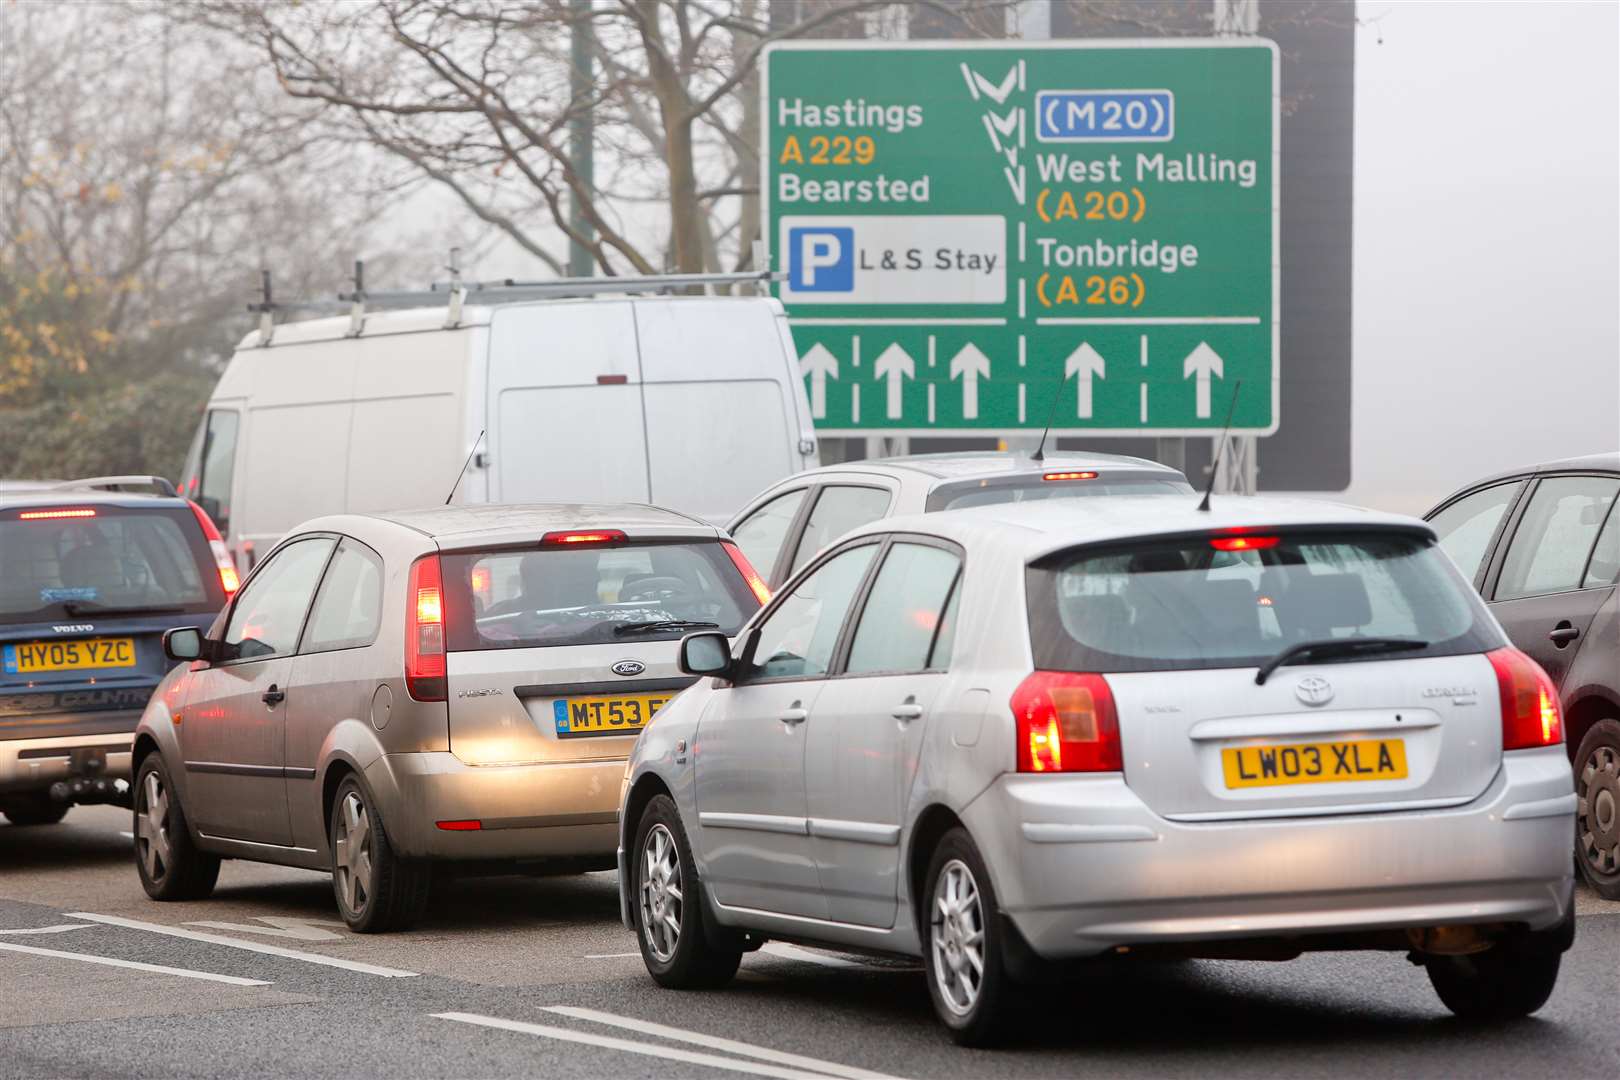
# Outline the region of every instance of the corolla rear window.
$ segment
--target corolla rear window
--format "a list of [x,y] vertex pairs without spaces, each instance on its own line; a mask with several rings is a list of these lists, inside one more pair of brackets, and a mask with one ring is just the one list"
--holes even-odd
[[1099,496],[1183,495],[1192,492],[1191,487],[1183,481],[1144,477],[1133,477],[1047,480],[1039,473],[1011,481],[956,483],[939,487],[930,494],[927,504],[928,512],[992,505]]
[[697,629],[716,628],[732,635],[759,606],[743,577],[719,542],[635,542],[602,547],[552,548],[446,554],[441,558],[449,651],[593,644],[678,638]]
[[1431,656],[1483,651],[1502,644],[1478,602],[1431,541],[1419,535],[1393,532],[1352,534],[1290,533],[1244,537],[1208,537],[1076,549],[1043,559],[1027,571],[1031,641],[1037,667],[1055,670],[1112,672],[1257,666],[1300,643],[1372,638],[1422,642],[1424,648],[1364,654],[1370,657]]
[[214,564],[191,511],[181,505],[143,509],[105,505],[29,506],[0,513],[0,621],[16,622],[104,613],[133,614],[168,611],[208,612],[223,605],[224,595],[208,580]]

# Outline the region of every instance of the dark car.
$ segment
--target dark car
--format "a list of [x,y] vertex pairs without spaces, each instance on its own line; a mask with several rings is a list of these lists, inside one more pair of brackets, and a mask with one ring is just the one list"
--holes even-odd
[[[0,811],[15,825],[38,825],[59,822],[73,802],[126,802],[133,734],[146,702],[170,666],[160,643],[165,630],[182,626],[207,627],[238,585],[236,572],[211,521],[197,505],[177,496],[169,482],[149,477],[112,477],[58,484],[6,483],[0,490]],[[136,485],[156,489],[157,495],[122,490]]]
[[1426,515],[1444,548],[1481,593],[1515,645],[1538,661],[1558,687],[1577,791],[1576,860],[1587,881],[1606,899],[1620,899],[1620,589],[1620,452],[1565,460],[1491,476],[1453,494]]

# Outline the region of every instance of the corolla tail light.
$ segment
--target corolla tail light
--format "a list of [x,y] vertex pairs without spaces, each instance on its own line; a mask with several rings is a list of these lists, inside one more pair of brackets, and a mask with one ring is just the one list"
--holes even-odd
[[1511,646],[1487,653],[1497,678],[1501,707],[1502,745],[1504,750],[1535,748],[1562,744],[1564,738],[1560,705],[1556,688],[1544,670],[1529,656]]
[[199,504],[191,500],[187,500],[204,534],[215,561],[221,585],[227,597],[234,595],[240,585],[239,575],[219,531],[209,516]]
[[737,545],[730,542],[723,542],[722,545],[733,564],[745,580],[754,596],[762,607],[771,600],[771,593],[766,583]]
[[417,559],[410,568],[406,612],[405,657],[405,680],[410,697],[419,701],[445,701],[447,696],[442,577],[439,556],[429,555]]
[[1116,707],[1105,677],[1097,674],[1045,671],[1035,671],[1020,684],[1009,702],[1016,722],[1017,764],[1018,772],[1112,772],[1122,770],[1122,755]]

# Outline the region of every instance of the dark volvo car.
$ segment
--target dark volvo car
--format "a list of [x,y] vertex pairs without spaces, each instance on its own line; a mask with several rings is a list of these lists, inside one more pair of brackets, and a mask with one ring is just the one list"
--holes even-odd
[[1576,860],[1587,881],[1606,899],[1620,899],[1620,588],[1620,452],[1553,462],[1491,476],[1454,493],[1426,515],[1448,554],[1473,581],[1516,646],[1533,657],[1554,680],[1562,704],[1577,793]]

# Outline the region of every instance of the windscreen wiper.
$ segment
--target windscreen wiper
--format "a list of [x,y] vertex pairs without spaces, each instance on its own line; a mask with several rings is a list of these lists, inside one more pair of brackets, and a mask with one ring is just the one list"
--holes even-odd
[[75,601],[65,601],[62,605],[64,611],[71,616],[90,615],[106,615],[170,614],[183,612],[188,609],[182,605],[132,606],[106,606]]
[[1300,643],[1287,647],[1260,666],[1255,677],[1255,685],[1263,685],[1271,674],[1282,666],[1308,658],[1314,659],[1426,649],[1430,643],[1419,639],[1387,637],[1364,637],[1356,638],[1331,639]]
[[710,621],[667,619],[626,623],[616,626],[614,630],[615,635],[620,636],[641,633],[711,629],[719,629],[719,624]]

